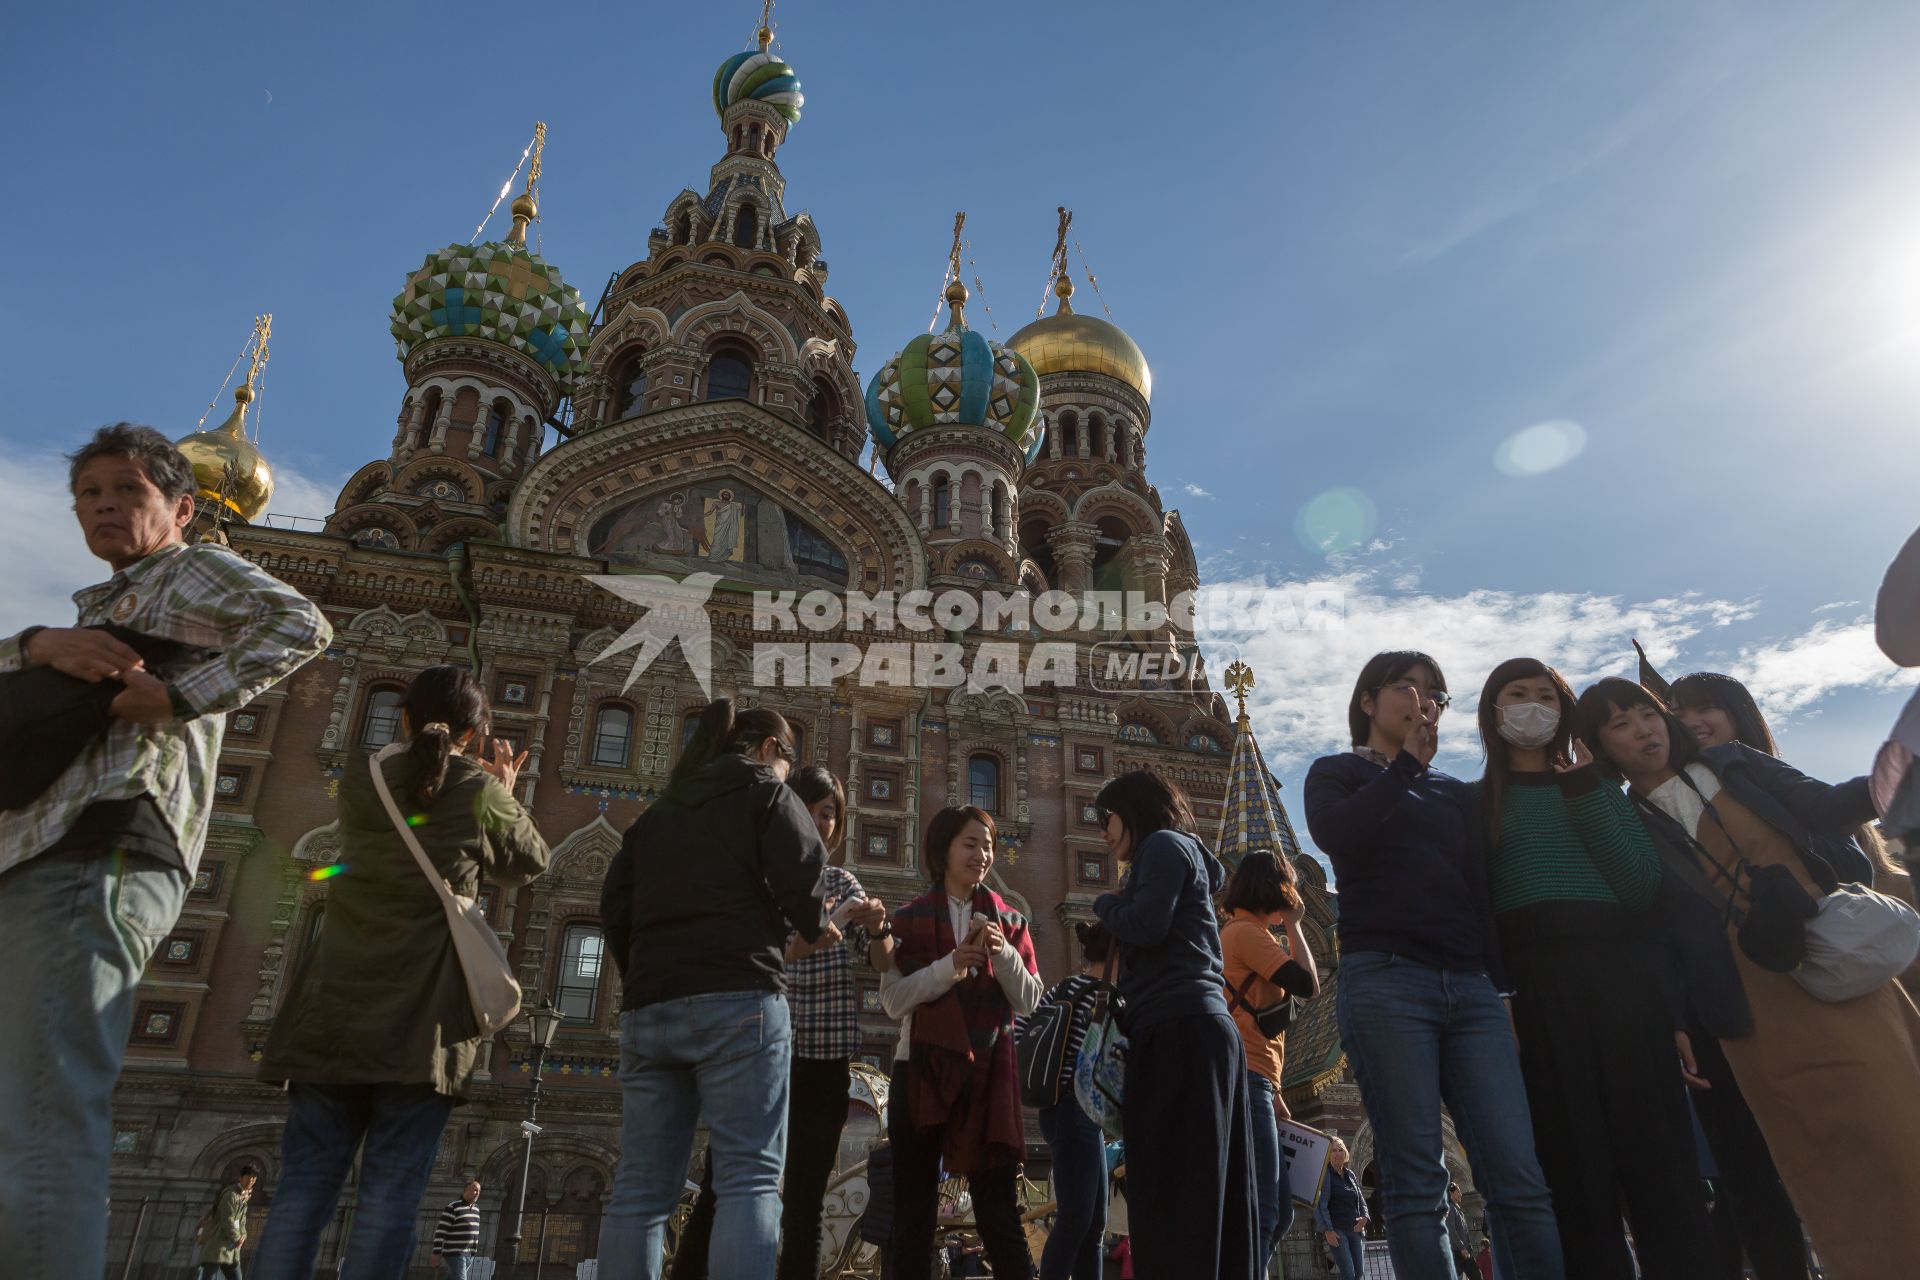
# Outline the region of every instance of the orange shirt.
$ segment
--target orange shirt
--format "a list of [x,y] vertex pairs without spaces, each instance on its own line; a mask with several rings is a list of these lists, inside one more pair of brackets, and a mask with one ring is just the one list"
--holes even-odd
[[[1263,920],[1239,909],[1229,914],[1220,932],[1227,998],[1246,1051],[1248,1069],[1266,1078],[1278,1091],[1284,1062],[1284,1035],[1268,1041],[1259,1033],[1252,1011],[1277,1004],[1287,994],[1269,978],[1292,958],[1285,944],[1273,935]],[[1233,998],[1250,974],[1256,975],[1238,1004]]]

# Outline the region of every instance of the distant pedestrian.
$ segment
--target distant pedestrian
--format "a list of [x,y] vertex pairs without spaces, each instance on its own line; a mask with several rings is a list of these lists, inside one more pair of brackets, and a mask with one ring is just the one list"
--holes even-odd
[[1450,1182],[1449,1187],[1449,1202],[1447,1212],[1447,1226],[1450,1245],[1453,1251],[1455,1266],[1459,1274],[1459,1280],[1477,1280],[1478,1270],[1474,1259],[1470,1232],[1462,1206],[1463,1192],[1458,1182]]
[[248,1206],[259,1175],[257,1169],[250,1165],[242,1168],[235,1181],[222,1189],[213,1207],[202,1220],[196,1234],[199,1244],[197,1280],[242,1280],[240,1254],[247,1238]]
[[477,1203],[483,1188],[478,1178],[468,1178],[461,1197],[444,1207],[434,1233],[430,1263],[436,1270],[444,1265],[449,1280],[469,1280],[481,1249],[481,1218]]
[[[32,627],[0,643],[7,709],[18,716],[30,699],[22,684],[52,690],[68,711],[6,744],[8,789],[47,760],[55,731],[88,730],[74,755],[43,788],[0,813],[0,931],[9,955],[0,1011],[14,1050],[0,1055],[0,1109],[9,1131],[0,1151],[0,1265],[9,1276],[104,1275],[113,1097],[135,1016],[135,990],[153,954],[175,925],[199,864],[215,799],[216,767],[228,713],[251,701],[325,649],[332,631],[319,609],[290,586],[222,546],[184,541],[195,510],[196,480],[184,456],[157,430],[124,424],[102,429],[70,459],[69,489],[87,548],[113,570],[109,579],[77,592],[75,626]],[[72,694],[96,692],[97,733],[72,706]],[[47,548],[19,545],[15,557],[42,555]]]
[[1348,1147],[1337,1135],[1330,1142],[1328,1166],[1314,1210],[1315,1223],[1333,1257],[1339,1280],[1358,1280],[1363,1272],[1363,1250],[1364,1234],[1369,1221],[1365,1201],[1355,1171],[1350,1167]]
[[254,1263],[255,1280],[308,1280],[347,1175],[359,1156],[356,1207],[341,1269],[354,1280],[397,1280],[407,1268],[414,1247],[417,1212],[451,1109],[464,1099],[479,1063],[482,1035],[439,893],[423,872],[375,786],[377,768],[431,864],[457,896],[476,898],[482,877],[502,889],[522,885],[546,869],[550,851],[512,791],[526,755],[495,739],[490,759],[479,759],[490,719],[480,683],[463,668],[436,665],[415,676],[402,701],[403,746],[348,757],[338,800],[341,853],[327,888],[327,912],[313,954],[303,963],[266,1039],[260,1079],[289,1085],[281,1179]]

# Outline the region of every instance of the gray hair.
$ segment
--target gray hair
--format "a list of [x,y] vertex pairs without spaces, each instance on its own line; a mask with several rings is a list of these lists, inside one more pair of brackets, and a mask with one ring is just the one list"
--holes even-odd
[[140,464],[149,481],[170,500],[194,494],[198,487],[189,462],[165,435],[148,426],[121,422],[97,430],[91,440],[79,450],[68,456],[70,492],[76,487],[80,471],[95,458],[110,456],[126,457]]

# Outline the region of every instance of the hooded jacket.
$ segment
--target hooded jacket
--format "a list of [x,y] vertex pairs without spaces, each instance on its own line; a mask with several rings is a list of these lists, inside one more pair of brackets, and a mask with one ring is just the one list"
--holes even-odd
[[766,766],[729,751],[675,784],[630,827],[604,881],[601,910],[608,951],[624,976],[623,1010],[694,995],[747,991],[785,992],[784,944],[790,927],[811,943],[823,932],[820,879],[827,853],[805,804]]
[[1147,836],[1133,852],[1129,873],[1118,891],[1100,896],[1094,904],[1094,912],[1122,948],[1122,966],[1117,988],[1127,1007],[1125,1025],[1129,1034],[1175,1017],[1210,1014],[1228,1016],[1223,990],[1224,969],[1213,899],[1226,887],[1227,869],[1195,836],[1164,828]]
[[[325,917],[315,945],[296,957],[291,987],[266,1039],[260,1071],[262,1081],[326,1084],[421,1083],[460,1099],[478,1066],[482,1038],[441,900],[398,833],[372,783],[372,757],[355,751],[347,762],[338,800],[340,839],[339,874],[327,882]],[[457,895],[474,897],[482,880],[502,889],[526,884],[547,869],[550,852],[530,817],[512,795],[468,756],[450,757],[443,785],[433,804],[417,815],[405,794],[411,767],[404,752],[383,762],[384,777],[403,810],[421,819],[412,827],[428,858]]]

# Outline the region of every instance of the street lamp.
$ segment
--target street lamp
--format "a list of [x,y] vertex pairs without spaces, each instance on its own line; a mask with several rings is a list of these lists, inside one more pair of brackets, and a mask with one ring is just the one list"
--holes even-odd
[[543,996],[540,1004],[526,1009],[525,1018],[529,1030],[533,1055],[532,1066],[533,1077],[528,1102],[527,1115],[521,1126],[524,1136],[523,1162],[512,1229],[507,1237],[508,1255],[517,1265],[522,1231],[533,1139],[541,1130],[536,1121],[541,1088],[544,1059],[554,1040],[562,1020],[562,1013]]

